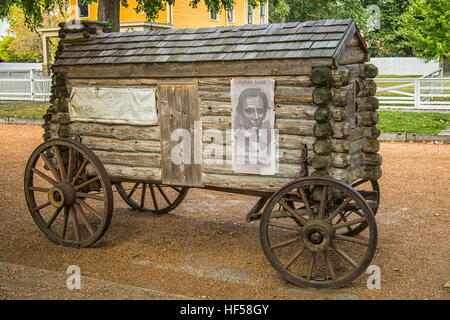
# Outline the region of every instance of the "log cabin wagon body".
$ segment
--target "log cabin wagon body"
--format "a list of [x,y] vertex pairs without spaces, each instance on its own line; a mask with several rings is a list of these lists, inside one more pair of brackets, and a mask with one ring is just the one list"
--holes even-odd
[[[99,239],[109,225],[113,208],[111,184],[115,184],[122,198],[134,209],[156,213],[167,213],[178,205],[191,187],[254,195],[261,198],[247,215],[247,221],[261,219],[260,233],[263,250],[272,265],[286,279],[298,285],[314,287],[339,287],[353,280],[363,272],[371,260],[376,246],[376,227],[374,218],[379,202],[378,180],[381,176],[377,121],[376,87],[372,78],[378,74],[376,68],[368,63],[368,50],[353,20],[322,20],[317,21],[215,28],[155,30],[121,33],[109,32],[107,23],[87,21],[74,25],[61,25],[61,39],[53,69],[52,105],[44,117],[45,141],[30,157],[25,176],[25,189],[28,205],[35,221],[48,237],[56,243],[78,247],[88,246]],[[236,160],[242,150],[236,149],[235,120],[239,118],[240,95],[248,88],[264,91],[266,103],[263,115],[272,133],[266,146],[275,146],[269,160],[272,166],[265,172],[257,163],[238,171]],[[356,249],[345,246],[357,246],[358,258],[350,255]],[[38,179],[49,185],[39,187]],[[45,199],[39,204],[38,195]]]

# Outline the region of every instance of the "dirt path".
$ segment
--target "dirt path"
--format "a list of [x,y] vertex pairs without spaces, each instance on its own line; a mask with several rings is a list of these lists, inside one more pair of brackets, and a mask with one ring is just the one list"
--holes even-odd
[[450,244],[449,239],[450,211],[450,145],[406,143],[382,143],[384,177],[380,181],[382,200],[377,216],[378,234],[378,249],[372,263],[381,267],[381,290],[370,290],[366,287],[367,275],[363,275],[347,287],[336,290],[314,290],[295,287],[283,280],[269,264],[260,247],[257,222],[250,224],[245,222],[245,215],[257,199],[249,197],[201,190],[191,190],[185,200],[173,213],[157,217],[129,210],[116,193],[114,217],[106,235],[91,248],[79,250],[55,245],[45,238],[35,225],[28,211],[23,194],[23,174],[27,159],[36,146],[42,142],[42,129],[38,126],[14,125],[0,125],[0,244],[0,261],[55,271],[65,271],[69,265],[79,265],[84,276],[199,298],[227,299],[449,299],[449,293],[444,292],[443,285],[450,277]]

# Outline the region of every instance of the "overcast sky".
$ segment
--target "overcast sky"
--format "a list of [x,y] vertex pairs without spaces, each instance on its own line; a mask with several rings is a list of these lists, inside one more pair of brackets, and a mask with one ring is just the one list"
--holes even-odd
[[5,21],[1,20],[0,21],[0,38],[2,38],[7,34],[6,30],[7,32],[8,25]]

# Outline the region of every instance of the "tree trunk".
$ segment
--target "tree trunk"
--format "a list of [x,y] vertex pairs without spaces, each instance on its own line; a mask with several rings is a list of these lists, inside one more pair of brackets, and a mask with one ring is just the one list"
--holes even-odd
[[110,22],[112,30],[116,32],[120,31],[120,0],[98,0],[98,21],[106,21]]

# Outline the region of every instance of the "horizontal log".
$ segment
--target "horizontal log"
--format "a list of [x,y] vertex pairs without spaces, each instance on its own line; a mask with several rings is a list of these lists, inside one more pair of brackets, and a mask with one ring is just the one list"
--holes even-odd
[[184,77],[188,78],[201,77],[233,77],[240,76],[244,77],[253,76],[297,76],[302,75],[309,76],[313,67],[320,66],[331,66],[334,62],[329,58],[313,59],[290,59],[268,60],[234,61],[189,62],[179,63],[174,62],[162,63],[136,63],[85,65],[63,66],[53,66],[53,72],[67,72],[68,78],[112,78],[122,78],[126,75],[132,75],[133,78],[175,78]]
[[369,166],[381,166],[382,162],[382,157],[380,154],[374,153],[362,153],[362,165]]
[[161,168],[139,167],[128,167],[120,165],[105,164],[104,166],[112,182],[122,181],[126,181],[147,182],[161,183]]
[[318,121],[316,122],[324,123],[329,121],[331,117],[331,113],[329,108],[325,106],[317,108],[317,109],[314,115],[314,120]]
[[145,152],[160,153],[161,151],[160,141],[136,140],[116,140],[108,138],[85,136],[84,135],[81,142],[89,148],[91,149],[107,151],[126,152]]
[[349,70],[343,67],[338,67],[333,69],[332,69],[331,73],[332,83],[335,87],[339,87],[346,86],[350,83],[350,76],[349,78],[350,73]]
[[93,149],[93,151],[97,156],[103,164],[110,164],[121,165],[129,167],[152,167],[161,168],[161,153],[150,153],[128,152],[113,152],[98,150]]
[[319,87],[314,90],[312,94],[313,101],[316,105],[321,106],[325,106],[330,102],[332,101],[332,93],[330,88],[323,87]]
[[[347,108],[338,107],[331,105],[329,106],[331,117],[334,121],[338,121],[339,122],[347,120],[348,116],[348,112],[349,113]],[[353,108],[350,106],[348,106],[348,108]]]
[[363,143],[362,139],[353,140],[352,142],[349,138],[347,139],[331,139],[332,147],[333,152],[347,153],[351,154],[362,150]]
[[381,134],[381,130],[374,126],[370,127],[361,127],[361,133],[363,137],[373,139],[377,139]]
[[330,167],[328,170],[328,174],[332,177],[336,179],[349,184],[354,181],[361,177],[361,168],[359,167],[350,170],[339,168]]
[[367,80],[361,79],[356,81],[356,91],[358,96],[368,97],[375,96],[376,92],[377,92],[377,88],[376,84],[374,80]]
[[107,124],[93,123],[75,122],[70,125],[72,133],[75,135],[96,137],[109,138],[120,140],[150,140],[159,141],[160,137],[160,131],[159,126],[137,126],[127,125]]
[[[221,164],[213,163],[207,162],[209,161],[204,161],[202,165],[202,173],[213,174],[229,175],[240,176],[247,176],[252,174],[242,173],[236,173],[233,171],[231,162],[227,161]],[[300,173],[303,167],[299,164],[280,164],[277,173],[272,176],[279,178],[284,178],[295,179],[300,177]]]
[[249,176],[226,175],[216,174],[202,173],[202,181],[205,186],[210,187],[226,188],[244,190],[249,190],[270,192],[274,192],[281,188],[285,184],[293,180],[292,179],[284,178],[275,178],[272,176]]
[[[212,161],[221,163],[224,161],[232,161],[232,149],[231,145],[224,146],[212,143],[209,144],[203,143],[202,156],[203,161],[207,160],[211,163]],[[293,150],[283,149],[278,149],[278,153],[276,157],[278,163],[283,164],[290,164],[297,165],[301,163],[302,155],[302,149]],[[307,159],[310,159],[315,155],[310,151],[307,155]]]
[[328,139],[318,139],[314,142],[313,146],[313,150],[315,154],[320,155],[326,155],[331,153],[332,149],[332,145],[330,140]]
[[138,86],[138,87],[142,86],[154,88],[157,88],[158,80],[154,79],[140,78],[121,78],[117,79],[113,78],[101,78],[99,75],[99,79],[93,79],[73,78],[68,81],[69,85],[74,86],[78,85],[95,86],[115,86],[119,87],[128,86]]
[[358,97],[356,100],[356,109],[359,111],[374,111],[378,109],[379,107],[379,100],[375,97],[371,96],[373,97]]
[[331,160],[331,156],[329,155],[315,155],[311,160],[311,166],[315,169],[326,169],[329,165]]
[[315,67],[317,68],[313,68],[310,77],[311,82],[316,85],[319,86],[328,86],[331,84],[332,80],[332,72],[330,68],[328,67]]
[[345,168],[348,170],[350,170],[360,166],[362,162],[362,157],[361,153],[347,154],[349,153],[332,153],[331,158],[332,156],[331,165],[332,167],[341,168]]
[[332,123],[333,133],[333,138],[344,139],[350,136],[350,128],[348,123],[346,122],[334,122]]
[[317,106],[311,103],[299,103],[297,104],[281,104],[277,103],[275,107],[276,115],[276,119],[299,119],[312,120],[314,119],[314,115],[317,109]]
[[372,126],[376,125],[379,121],[379,116],[377,112],[375,111],[363,111],[362,113],[362,117],[361,122],[362,126]]
[[[306,145],[308,149],[312,150],[312,146],[316,139],[315,137],[311,136],[303,136],[288,134],[279,134],[278,137],[279,149],[297,150],[301,150],[303,145]],[[231,130],[227,131],[223,130],[202,130],[202,141],[204,144],[211,143],[226,144],[230,146],[232,145],[231,139],[232,135]]]
[[377,166],[366,166],[361,168],[361,174],[362,178],[374,180],[376,180],[380,179],[382,175],[382,171],[381,167]]
[[377,153],[380,149],[380,144],[378,140],[374,139],[365,139],[362,150],[365,152],[370,153]]

